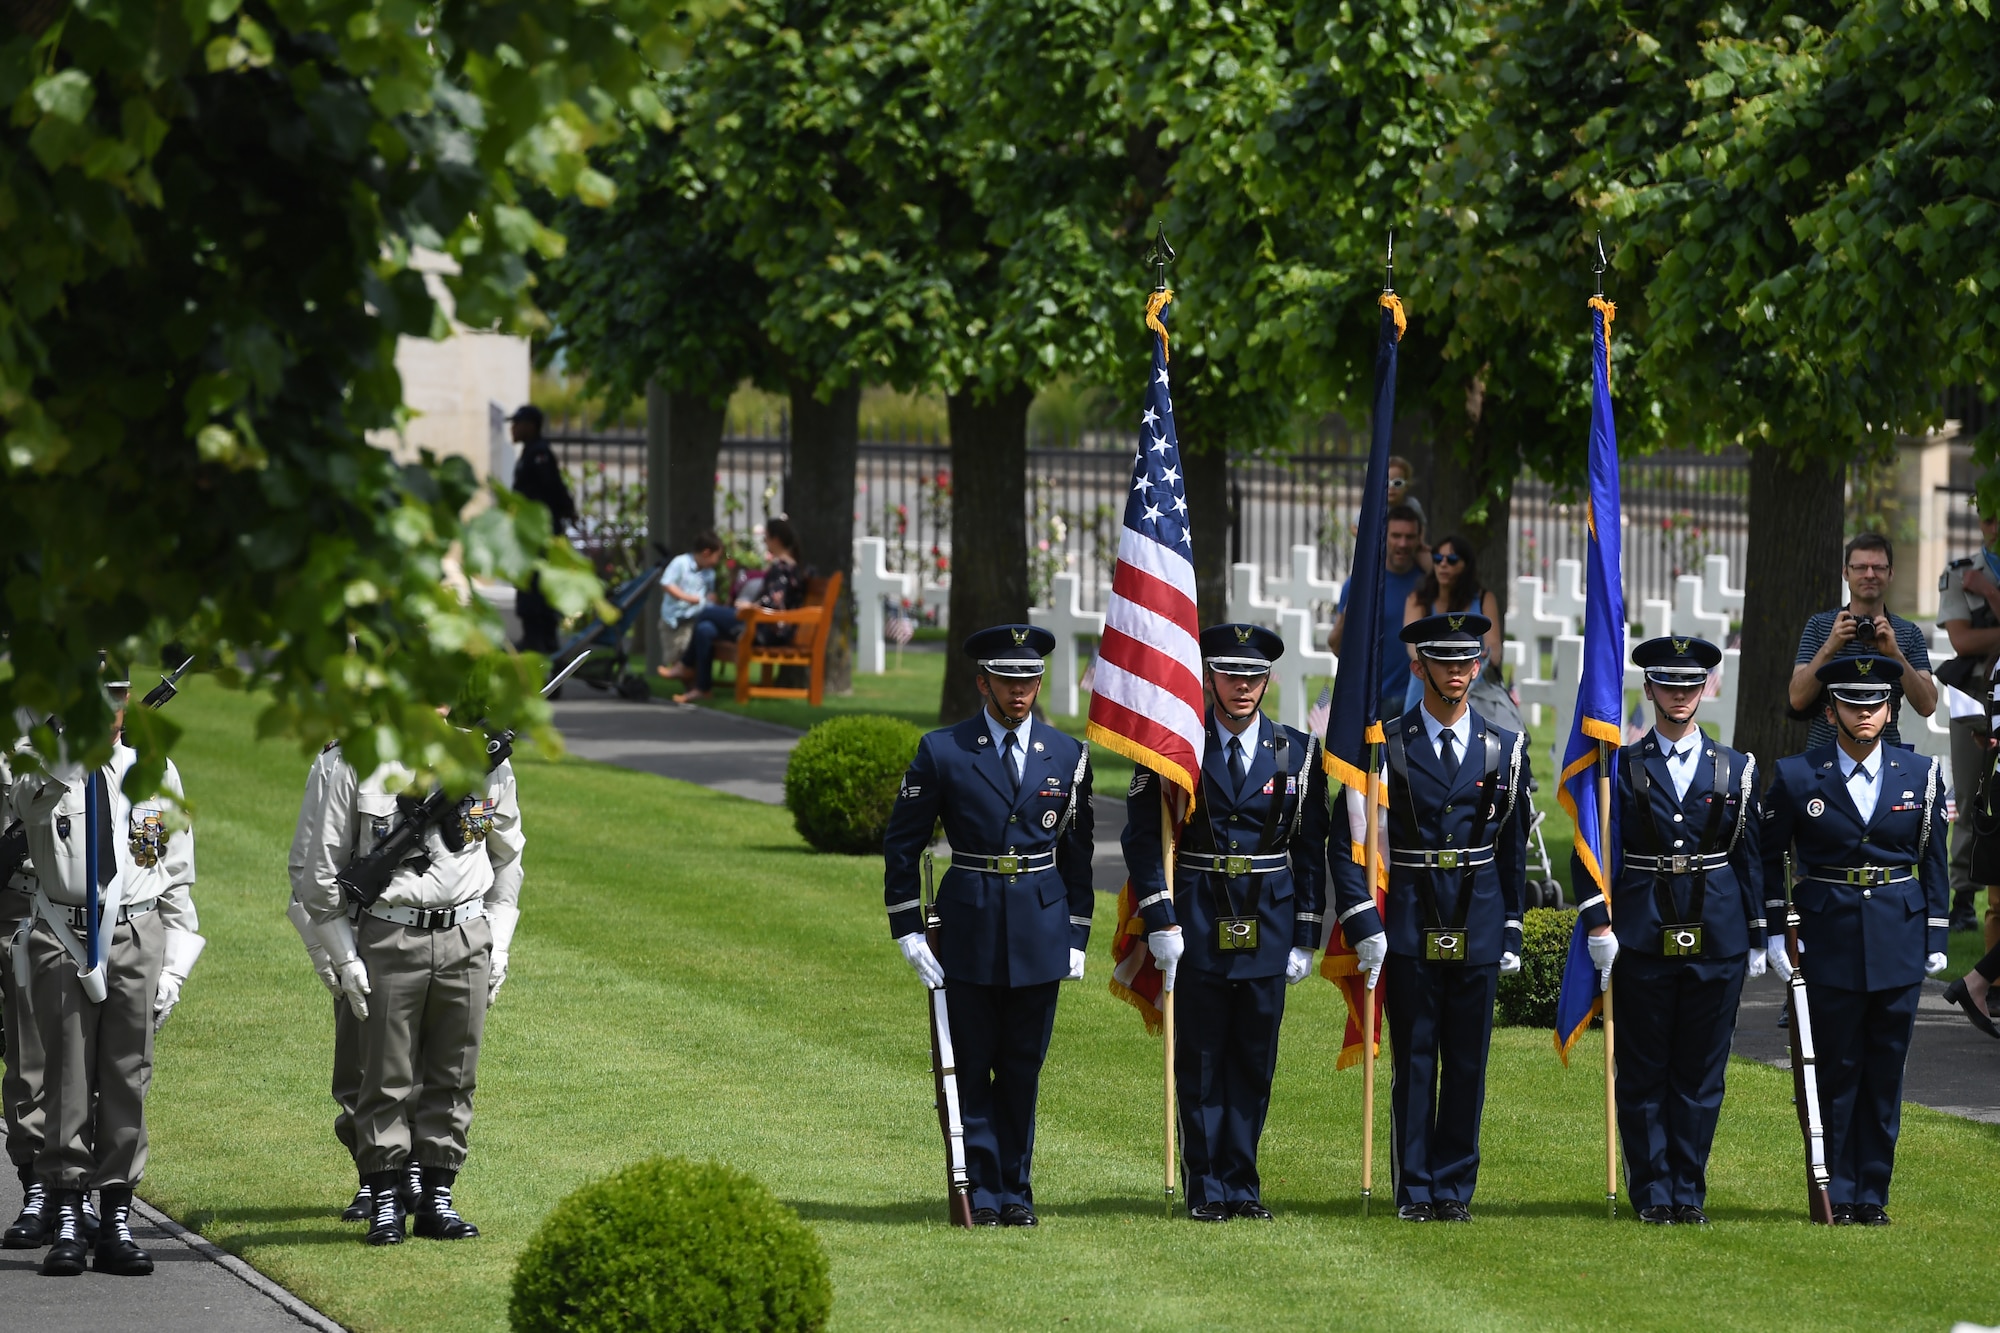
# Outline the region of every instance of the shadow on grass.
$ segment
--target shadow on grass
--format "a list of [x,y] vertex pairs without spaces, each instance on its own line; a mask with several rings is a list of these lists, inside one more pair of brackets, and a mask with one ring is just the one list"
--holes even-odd
[[[804,1220],[846,1222],[870,1225],[903,1225],[947,1221],[946,1202],[942,1199],[875,1204],[850,1204],[793,1200],[786,1201]],[[1036,1211],[1043,1220],[1092,1217],[1136,1217],[1167,1218],[1168,1210],[1160,1199],[1128,1196],[1036,1204]]]
[[[182,1225],[239,1257],[247,1248],[271,1245],[358,1244],[364,1229],[359,1225],[338,1222],[339,1205],[328,1207],[277,1206],[201,1209],[182,1221]],[[318,1224],[306,1226],[283,1226],[287,1223]]]

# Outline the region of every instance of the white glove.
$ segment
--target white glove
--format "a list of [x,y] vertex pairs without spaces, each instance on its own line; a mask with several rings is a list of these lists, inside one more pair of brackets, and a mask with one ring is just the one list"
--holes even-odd
[[1747,959],[1747,977],[1752,979],[1762,977],[1766,973],[1768,966],[1767,956],[1764,950],[1753,949],[1748,952]]
[[491,927],[492,943],[487,1004],[491,1007],[507,975],[511,942],[516,930],[520,914],[518,907],[512,904],[497,903],[486,906],[486,915]]
[[1163,976],[1163,993],[1170,993],[1174,988],[1178,964],[1185,951],[1185,943],[1178,925],[1166,930],[1151,932],[1147,935],[1147,943],[1155,962]]
[[170,929],[164,933],[162,968],[155,996],[153,1023],[155,1034],[159,1031],[180,999],[182,988],[205,946],[205,938],[191,931]]
[[1295,946],[1289,952],[1285,973],[1285,978],[1288,985],[1295,985],[1308,975],[1312,967],[1313,951]]
[[1785,941],[1780,937],[1774,937],[1767,942],[1766,953],[1769,969],[1780,981],[1788,983],[1792,980],[1793,970],[1786,952]]
[[1600,989],[1608,989],[1612,968],[1619,951],[1619,943],[1615,933],[1608,931],[1602,934],[1589,934],[1586,938],[1587,949],[1593,966],[1600,973]]
[[925,935],[919,931],[897,938],[896,942],[906,960],[928,988],[935,990],[943,987],[945,978],[940,964],[928,945]]
[[1379,931],[1357,942],[1354,947],[1358,965],[1366,974],[1366,987],[1372,990],[1377,986],[1380,973],[1385,962],[1387,953],[1386,933]]
[[1070,968],[1066,979],[1072,981],[1081,981],[1085,975],[1086,955],[1084,950],[1072,948],[1069,952]]
[[1948,957],[1946,953],[1940,952],[1928,954],[1925,967],[1926,973],[1930,975],[1936,975],[1944,971],[1948,965]]
[[371,991],[366,967],[358,955],[353,925],[345,916],[337,916],[331,920],[315,924],[315,933],[326,951],[350,1010],[358,1020],[365,1021],[370,1013],[366,998]]
[[291,921],[305,946],[314,969],[331,995],[338,999],[341,993],[341,987],[325,948],[319,941],[309,916],[302,904],[295,897],[287,906],[287,917]]
[[1503,952],[1499,962],[1499,971],[1502,975],[1517,973],[1521,970],[1521,960],[1518,954],[1511,952]]

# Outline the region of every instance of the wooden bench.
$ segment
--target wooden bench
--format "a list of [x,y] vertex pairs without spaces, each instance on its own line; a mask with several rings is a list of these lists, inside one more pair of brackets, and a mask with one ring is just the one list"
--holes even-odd
[[[816,708],[823,700],[826,650],[833,634],[833,617],[843,582],[839,572],[827,577],[815,577],[809,581],[805,603],[795,610],[778,611],[753,606],[739,613],[744,627],[735,644],[735,699],[741,703],[753,698],[803,698]],[[772,683],[779,668],[789,666],[809,668],[809,688],[787,688]],[[795,625],[792,641],[786,644],[757,644],[756,639],[759,625]],[[753,684],[751,670],[754,665],[763,668],[761,681]]]

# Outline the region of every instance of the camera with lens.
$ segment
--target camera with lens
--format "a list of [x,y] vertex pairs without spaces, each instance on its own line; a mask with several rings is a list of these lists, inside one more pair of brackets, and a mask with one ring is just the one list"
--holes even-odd
[[1856,638],[1870,644],[1875,643],[1878,633],[1876,620],[1872,617],[1857,617],[1854,623],[1854,633]]

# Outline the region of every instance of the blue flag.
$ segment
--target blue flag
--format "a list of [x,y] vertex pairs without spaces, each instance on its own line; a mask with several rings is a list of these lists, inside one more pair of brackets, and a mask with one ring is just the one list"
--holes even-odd
[[[1617,836],[1615,811],[1600,806],[1600,780],[1608,780],[1615,789],[1618,750],[1622,737],[1626,619],[1622,587],[1619,463],[1610,387],[1609,327],[1616,308],[1599,296],[1590,301],[1593,325],[1593,392],[1588,464],[1588,530],[1586,611],[1582,668],[1572,730],[1564,750],[1558,801],[1575,823],[1575,853],[1589,880],[1573,887],[1584,905],[1609,895]],[[1599,976],[1589,957],[1580,916],[1568,950],[1557,1008],[1554,1042],[1565,1063],[1570,1047],[1602,1009]]]
[[1384,741],[1379,715],[1387,503],[1387,472],[1394,421],[1398,344],[1406,322],[1400,303],[1392,293],[1383,294],[1376,363],[1371,448],[1362,491],[1337,670],[1331,699],[1324,760],[1329,775],[1355,792],[1363,788],[1370,762],[1367,746]]

